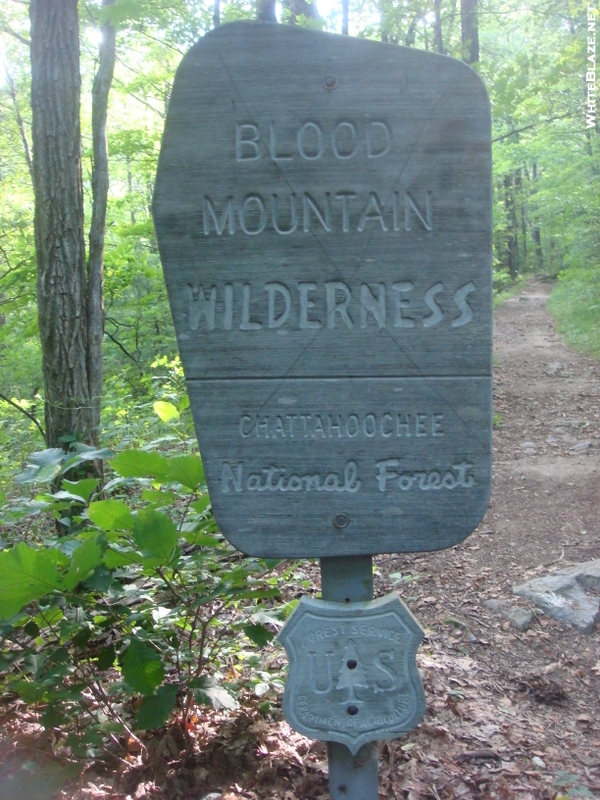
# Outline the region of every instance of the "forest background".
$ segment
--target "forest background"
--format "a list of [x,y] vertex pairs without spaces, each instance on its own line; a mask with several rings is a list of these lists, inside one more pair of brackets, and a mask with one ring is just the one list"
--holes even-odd
[[[17,698],[41,713],[44,726],[64,732],[55,745],[65,754],[91,759],[110,742],[118,749],[144,729],[155,728],[176,714],[186,737],[197,706],[234,707],[249,689],[267,705],[281,689],[281,666],[268,668],[256,649],[266,646],[295,602],[286,586],[309,586],[301,565],[239,559],[222,540],[212,518],[189,411],[150,213],[154,176],[173,75],[186,49],[215,25],[243,18],[269,19],[434,51],[465,60],[480,73],[490,93],[493,129],[493,262],[495,291],[501,296],[531,273],[558,279],[551,306],[570,342],[600,356],[600,171],[597,116],[588,103],[588,73],[595,68],[596,8],[573,0],[385,0],[326,6],[301,0],[207,3],[185,0],[107,0],[95,2],[4,0],[0,9],[0,515],[2,535],[0,558],[0,672],[5,701]],[[81,75],[70,91],[76,130],[74,144],[76,207],[65,230],[81,229],[72,274],[80,311],[55,313],[67,293],[55,290],[40,229],[46,178],[53,167],[44,161],[50,130],[43,124],[48,98],[39,79],[51,24],[70,29],[70,63],[70,74]],[[62,374],[56,337],[68,340],[81,325],[87,338],[82,363],[103,364],[103,372],[85,377],[91,414],[88,420],[54,419],[52,393],[74,407],[82,400],[48,376]]]

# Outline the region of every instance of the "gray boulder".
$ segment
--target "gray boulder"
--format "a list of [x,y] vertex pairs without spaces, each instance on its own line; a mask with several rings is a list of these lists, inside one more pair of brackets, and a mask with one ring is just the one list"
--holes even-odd
[[589,564],[600,566],[600,561],[577,565],[579,571],[572,567],[547,576],[533,579],[521,585],[512,587],[514,593],[533,602],[552,618],[569,623],[578,630],[589,635],[600,618],[600,598],[586,595],[583,586],[592,588],[597,585],[593,581],[600,580],[600,576],[596,577],[595,567],[590,569]]

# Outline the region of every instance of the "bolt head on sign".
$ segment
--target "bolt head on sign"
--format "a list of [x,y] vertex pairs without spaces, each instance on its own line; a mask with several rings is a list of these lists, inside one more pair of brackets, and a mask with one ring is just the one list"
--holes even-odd
[[172,312],[214,514],[225,536],[244,553],[270,557],[318,557],[434,550],[457,544],[476,527],[487,507],[491,472],[491,273],[490,125],[488,97],[478,74],[460,61],[428,52],[282,25],[242,22],[219,27],[202,38],[184,57],[173,84],[157,176],[153,212]]
[[284,715],[291,727],[308,737],[345,744],[354,754],[366,742],[399,737],[416,726],[425,713],[425,697],[415,658],[417,649],[423,637],[423,631],[409,610],[394,593],[370,602],[346,604],[303,598],[279,635],[289,657],[290,669],[283,700]]

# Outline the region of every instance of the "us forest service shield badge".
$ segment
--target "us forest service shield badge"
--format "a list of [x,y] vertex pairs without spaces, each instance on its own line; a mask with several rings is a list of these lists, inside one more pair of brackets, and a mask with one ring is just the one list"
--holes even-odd
[[355,754],[366,742],[399,737],[416,726],[425,713],[424,691],[416,665],[416,652],[424,634],[415,618],[397,595],[393,593],[369,602],[346,604],[312,599],[304,597],[278,636],[288,654],[290,669],[283,700],[284,715],[291,727],[310,738],[343,743]]

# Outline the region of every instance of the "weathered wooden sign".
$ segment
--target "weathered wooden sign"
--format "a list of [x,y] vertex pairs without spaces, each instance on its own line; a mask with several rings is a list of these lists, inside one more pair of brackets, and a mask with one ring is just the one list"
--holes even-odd
[[425,710],[425,696],[415,660],[416,651],[424,633],[408,609],[394,593],[373,601],[348,605],[312,599],[304,597],[279,635],[289,657],[290,671],[283,699],[283,712],[290,726],[308,737],[345,744],[355,754],[366,742],[395,738],[415,727],[423,717]]
[[255,23],[232,23],[207,34],[185,56],[174,82],[158,169],[153,212],[178,340],[215,517],[226,537],[242,551],[262,556],[314,557],[441,549],[461,541],[476,527],[487,506],[490,481],[491,393],[490,126],[487,96],[480,78],[463,63],[430,53],[292,27]]

